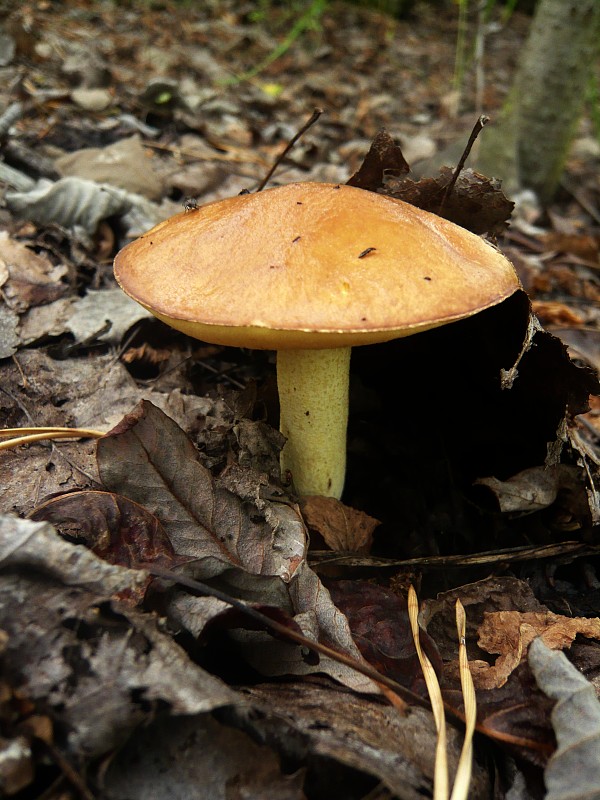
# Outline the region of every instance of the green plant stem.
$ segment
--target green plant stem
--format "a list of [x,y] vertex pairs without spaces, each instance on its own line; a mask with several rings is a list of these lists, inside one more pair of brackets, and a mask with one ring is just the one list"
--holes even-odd
[[227,85],[231,85],[249,80],[255,77],[284,55],[297,39],[308,29],[314,28],[317,24],[327,5],[328,0],[313,0],[305,13],[298,18],[288,33],[277,47],[255,66],[249,70],[226,81]]

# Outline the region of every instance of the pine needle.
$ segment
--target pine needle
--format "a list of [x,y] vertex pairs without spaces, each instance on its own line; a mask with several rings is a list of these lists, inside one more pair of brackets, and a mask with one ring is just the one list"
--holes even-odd
[[9,428],[0,430],[0,438],[6,438],[7,440],[0,443],[0,451],[9,449],[43,440],[54,439],[99,438],[105,435],[105,432],[90,429],[61,427],[25,427],[21,428]]
[[408,611],[414,643],[424,676],[430,699],[438,736],[437,740],[434,773],[434,783],[433,800],[447,800],[449,793],[448,768],[446,746],[446,727],[442,696],[436,674],[428,657],[422,650],[419,637],[420,629],[418,622],[418,599],[414,589],[411,585],[408,596]]
[[458,765],[451,797],[451,800],[467,800],[472,770],[473,748],[473,738],[476,722],[476,697],[472,677],[469,667],[465,641],[466,631],[466,615],[461,602],[457,598],[456,605],[456,620],[459,643],[459,666],[462,692],[464,703],[466,728],[464,741]]

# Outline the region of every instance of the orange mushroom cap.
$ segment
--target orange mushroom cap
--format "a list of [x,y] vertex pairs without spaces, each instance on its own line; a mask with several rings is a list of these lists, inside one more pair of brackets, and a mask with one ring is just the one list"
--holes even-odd
[[467,317],[502,301],[521,287],[511,264],[498,250],[463,228],[399,200],[346,185],[296,183],[256,193],[236,196],[170,218],[124,248],[115,259],[115,277],[125,292],[170,325],[200,339],[219,344],[263,349],[332,348],[386,341]]

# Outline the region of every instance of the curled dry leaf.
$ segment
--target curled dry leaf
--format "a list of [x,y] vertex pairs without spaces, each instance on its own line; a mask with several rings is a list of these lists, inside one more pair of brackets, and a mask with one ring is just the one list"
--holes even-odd
[[55,498],[35,509],[30,515],[32,520],[49,522],[55,525],[61,534],[79,543],[83,543],[94,553],[108,563],[136,569],[152,563],[169,569],[182,560],[176,558],[171,544],[159,520],[141,506],[126,498],[112,493],[95,491],[83,491]]
[[5,231],[0,231],[0,285],[3,285],[3,293],[13,310],[21,314],[29,308],[49,303],[61,297],[68,291],[68,287],[62,280],[68,271],[65,265],[54,266],[46,256],[36,253],[21,242],[13,238]]
[[46,522],[37,522],[22,520],[9,516],[1,516],[0,521],[0,569],[33,570],[48,576],[66,585],[84,585],[91,591],[96,591],[109,596],[119,593],[128,592],[136,593],[144,583],[146,576],[141,571],[131,570],[113,566],[98,558],[84,547],[72,545],[61,538],[52,526]]
[[551,649],[558,650],[569,648],[577,635],[600,640],[600,619],[574,618],[561,616],[548,611],[537,612],[500,611],[485,614],[484,620],[478,631],[478,644],[484,651],[499,656],[493,665],[480,661],[470,662],[475,686],[482,689],[491,689],[502,686],[512,672],[526,656],[530,643],[538,637]]
[[[285,616],[280,620],[290,626],[295,626],[308,638],[322,643],[363,663],[364,659],[353,638],[347,618],[334,604],[329,592],[316,574],[304,563],[287,585],[263,578],[250,583],[246,577],[244,590],[238,593],[251,598],[254,605],[268,603],[292,617],[286,621]],[[350,667],[322,654],[316,659],[307,656],[303,649],[279,638],[275,639],[269,633],[256,632],[252,624],[241,627],[245,620],[240,620],[240,628],[231,634],[236,641],[246,661],[261,674],[269,676],[292,675],[326,674],[355,691],[365,693],[379,693],[379,689],[374,682]],[[195,604],[187,601],[187,627],[197,627]],[[229,625],[232,618],[230,613],[224,608],[224,623]],[[180,619],[186,619],[182,614],[183,607],[179,599],[177,612]],[[207,622],[207,604],[199,606]],[[261,608],[264,613],[273,614],[272,610]],[[228,572],[228,582],[232,578]]]
[[524,470],[505,481],[501,481],[494,477],[488,477],[477,479],[475,485],[485,486],[493,493],[502,512],[513,512],[532,513],[548,507],[554,503],[560,490],[568,490],[576,494],[581,490],[581,478],[580,471],[577,467],[563,464],[556,464],[551,466],[542,466],[534,467]]
[[54,223],[66,227],[81,226],[90,236],[95,233],[101,221],[109,217],[124,214],[132,207],[131,199],[126,193],[117,188],[74,177],[64,177],[54,183],[45,179],[40,180],[32,190],[25,192],[7,192],[6,203],[15,216],[33,221],[41,225]]
[[301,499],[300,506],[303,518],[312,533],[318,534],[329,548],[335,551],[349,551],[364,554],[369,553],[372,545],[374,529],[379,525],[379,521],[360,510],[354,509],[331,497],[317,496],[308,496]]
[[398,177],[409,172],[410,168],[403,155],[401,149],[384,129],[377,133],[365,158],[359,170],[347,181],[348,185],[371,191],[376,191],[384,185],[386,177]]

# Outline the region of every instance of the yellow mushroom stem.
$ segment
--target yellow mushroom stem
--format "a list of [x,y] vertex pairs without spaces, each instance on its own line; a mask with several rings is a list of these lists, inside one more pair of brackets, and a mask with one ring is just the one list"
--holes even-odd
[[301,495],[319,495],[340,498],[343,490],[346,466],[346,442],[348,415],[350,347],[315,350],[300,349],[280,350],[277,354],[277,375],[280,405],[280,429],[287,440],[282,451],[281,466],[283,477],[290,471],[296,492]]

